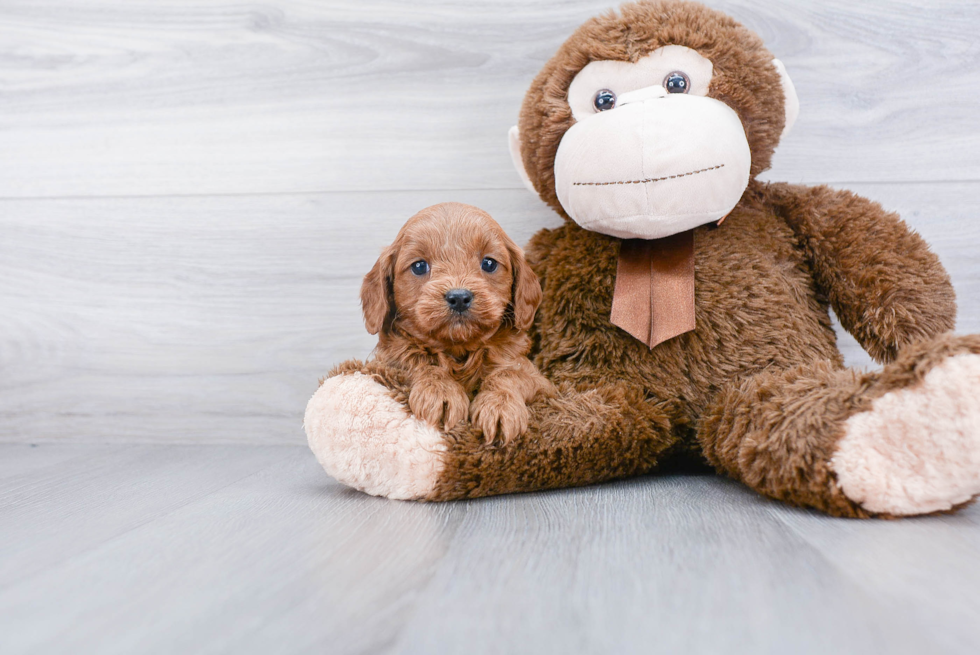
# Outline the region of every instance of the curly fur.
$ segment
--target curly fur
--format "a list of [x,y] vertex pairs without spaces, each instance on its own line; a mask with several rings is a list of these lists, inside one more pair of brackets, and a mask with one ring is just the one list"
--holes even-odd
[[[380,333],[376,354],[378,360],[407,370],[412,384],[408,402],[413,414],[434,426],[450,429],[469,417],[491,442],[500,434],[505,443],[527,430],[528,414],[526,403],[552,387],[526,358],[531,344],[525,330],[530,326],[541,297],[541,287],[519,248],[489,215],[475,207],[458,203],[444,203],[421,210],[403,226],[392,245],[386,248],[362,283],[361,298],[366,326],[371,333]],[[472,301],[465,312],[452,312],[447,302],[447,293],[460,288],[472,292]],[[413,263],[426,262],[428,269],[422,276],[411,272]],[[480,266],[486,257],[496,262],[496,270],[484,271]]]

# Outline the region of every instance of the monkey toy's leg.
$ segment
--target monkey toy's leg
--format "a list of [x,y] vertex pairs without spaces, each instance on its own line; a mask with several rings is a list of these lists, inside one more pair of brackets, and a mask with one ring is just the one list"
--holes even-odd
[[[813,507],[838,516],[862,517],[922,514],[956,508],[980,492],[980,336],[943,336],[906,347],[895,361],[881,371],[862,374],[827,362],[758,374],[722,390],[701,418],[698,434],[705,455],[713,465],[765,495],[797,505]],[[530,407],[532,416],[529,431],[506,446],[486,445],[478,432],[467,425],[445,434],[412,417],[406,406],[407,383],[396,372],[377,364],[350,363],[324,382],[308,404],[304,423],[311,447],[326,471],[344,484],[375,495],[401,499],[446,500],[588,484],[652,471],[662,453],[678,442],[664,411],[625,385],[602,386],[585,393],[563,387],[556,398],[536,400]]]
[[782,371],[761,373],[721,391],[702,418],[698,433],[705,455],[713,465],[765,495],[797,505],[813,507],[837,516],[857,517],[914,515],[953,509],[980,493],[980,335],[961,337],[946,335],[907,347],[881,371],[863,374],[824,362]]
[[444,434],[409,414],[405,402],[407,385],[397,372],[377,363],[349,362],[325,380],[308,404],[304,422],[310,446],[328,473],[340,482],[371,494],[399,499],[446,500],[582,485],[644,473],[654,468],[661,453],[677,441],[663,410],[626,385],[609,385],[582,392],[566,386],[553,398],[540,398],[530,404],[531,418],[529,430],[506,445],[490,445],[468,424]]

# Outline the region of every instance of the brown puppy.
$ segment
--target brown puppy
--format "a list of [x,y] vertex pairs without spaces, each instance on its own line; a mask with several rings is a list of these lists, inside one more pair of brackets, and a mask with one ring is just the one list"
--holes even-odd
[[408,400],[411,411],[426,422],[449,430],[468,416],[482,431],[487,443],[500,435],[505,444],[528,429],[529,414],[525,404],[541,393],[550,393],[553,387],[526,357],[531,345],[527,332],[543,294],[538,279],[526,262],[522,251],[487,213],[475,207],[458,203],[442,203],[422,210],[410,218],[364,279],[360,297],[368,332],[380,335],[376,355],[379,360],[408,370],[412,382]]

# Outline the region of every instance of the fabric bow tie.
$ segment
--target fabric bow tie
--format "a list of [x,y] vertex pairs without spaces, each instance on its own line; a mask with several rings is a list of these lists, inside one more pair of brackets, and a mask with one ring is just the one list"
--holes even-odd
[[622,240],[618,263],[610,320],[615,325],[621,328],[651,348],[676,336],[695,329],[694,230],[690,230],[667,237],[653,240],[634,239]]

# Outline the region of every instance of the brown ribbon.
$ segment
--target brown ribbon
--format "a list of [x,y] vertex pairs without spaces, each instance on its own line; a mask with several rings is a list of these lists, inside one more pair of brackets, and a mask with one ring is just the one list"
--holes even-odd
[[629,239],[621,242],[610,320],[615,325],[623,329],[651,348],[676,336],[695,329],[694,236],[693,229],[664,238],[653,240]]

